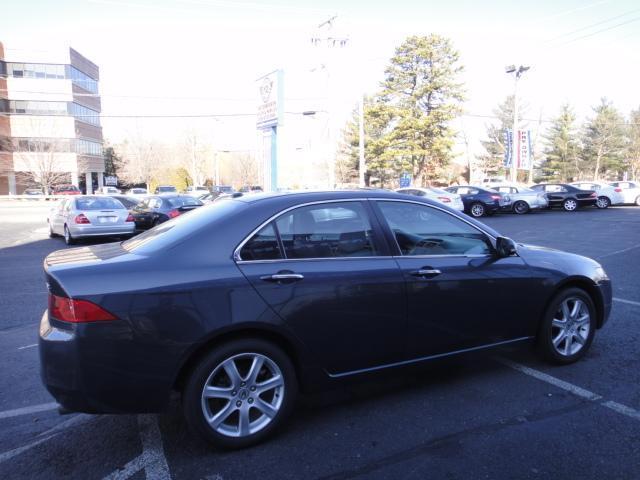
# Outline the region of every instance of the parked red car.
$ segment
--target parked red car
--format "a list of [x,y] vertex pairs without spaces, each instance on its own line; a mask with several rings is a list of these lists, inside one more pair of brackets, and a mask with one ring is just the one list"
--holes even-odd
[[54,195],[81,195],[81,190],[80,192],[79,188],[74,185],[59,185],[61,186],[54,187],[53,192]]

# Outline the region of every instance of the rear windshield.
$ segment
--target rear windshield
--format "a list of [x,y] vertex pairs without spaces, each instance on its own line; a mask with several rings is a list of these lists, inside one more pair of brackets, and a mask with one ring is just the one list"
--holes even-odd
[[157,190],[160,192],[175,192],[176,190],[176,188],[172,186],[162,186],[157,188]]
[[124,209],[123,205],[119,201],[114,199],[110,197],[85,197],[76,199],[76,206],[78,210],[94,210],[117,209]]
[[441,195],[446,195],[450,193],[444,190],[437,188],[431,187],[430,190],[434,193]]
[[197,206],[202,205],[202,202],[197,199],[193,197],[186,196],[184,197],[178,197],[166,199],[171,207],[178,208],[184,206]]

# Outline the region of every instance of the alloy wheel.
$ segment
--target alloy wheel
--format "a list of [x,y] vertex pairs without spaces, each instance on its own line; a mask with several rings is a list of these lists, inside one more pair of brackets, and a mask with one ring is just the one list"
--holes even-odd
[[610,203],[609,199],[606,197],[599,197],[597,200],[596,204],[598,208],[603,209],[604,209],[609,207]]
[[583,300],[577,297],[568,297],[561,302],[553,318],[551,328],[551,335],[553,347],[560,355],[567,357],[574,355],[580,351],[586,343],[591,329],[591,317],[588,307]]
[[528,212],[529,208],[526,202],[522,201],[519,201],[514,204],[513,210],[514,208],[515,213],[520,214],[524,214]]
[[484,215],[485,211],[484,207],[480,204],[476,203],[471,208],[471,213],[473,217],[481,217]]
[[262,430],[270,423],[278,413],[283,403],[285,391],[284,377],[278,365],[267,356],[256,353],[241,353],[226,359],[216,367],[206,380],[201,395],[202,412],[209,426],[219,434],[229,437],[246,437]]
[[577,202],[575,200],[571,199],[568,199],[564,201],[563,206],[566,211],[572,211],[576,210],[577,206]]

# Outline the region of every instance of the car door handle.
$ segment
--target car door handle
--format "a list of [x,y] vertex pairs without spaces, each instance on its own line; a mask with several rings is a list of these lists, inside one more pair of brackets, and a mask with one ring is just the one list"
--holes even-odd
[[431,278],[441,274],[442,273],[439,269],[424,268],[414,271],[412,271],[411,274],[413,276],[425,278]]
[[261,276],[260,279],[264,281],[274,282],[287,281],[298,281],[304,279],[304,277],[302,274],[294,273],[276,273],[276,274]]

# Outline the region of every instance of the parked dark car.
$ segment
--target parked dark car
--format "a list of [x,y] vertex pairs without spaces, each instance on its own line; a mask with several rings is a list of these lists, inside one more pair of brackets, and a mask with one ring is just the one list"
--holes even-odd
[[203,205],[200,200],[189,195],[184,195],[177,194],[173,195],[156,195],[147,197],[132,208],[130,212],[133,216],[137,230],[146,230],[173,218],[190,211]]
[[109,195],[109,197],[116,199],[122,203],[127,209],[131,209],[137,205],[142,201],[142,199],[130,196],[119,194],[115,195]]
[[572,185],[557,183],[546,183],[531,186],[531,190],[545,192],[547,198],[549,202],[549,208],[560,207],[567,211],[574,211],[581,207],[596,205],[598,197],[596,192],[592,190],[582,190]]
[[42,377],[47,389],[66,410],[89,412],[153,412],[165,408],[174,389],[181,393],[183,412],[191,429],[212,443],[225,447],[244,447],[272,435],[292,410],[298,391],[316,390],[368,373],[494,347],[534,342],[545,360],[567,365],[582,357],[609,316],[612,298],[610,281],[601,266],[589,258],[544,248],[517,244],[475,220],[429,199],[377,190],[242,195],[208,205],[122,243],[90,246],[51,253],[44,262],[50,304],[41,321],[39,347]]
[[510,197],[507,195],[494,190],[475,186],[452,186],[444,190],[453,193],[459,194],[463,202],[465,212],[473,217],[478,218],[487,215],[491,215],[510,205]]
[[159,186],[155,188],[154,194],[163,194],[178,193],[176,187],[171,185],[166,185],[162,186]]
[[78,187],[74,185],[59,185],[54,187],[52,191],[53,195],[81,195],[82,193]]

